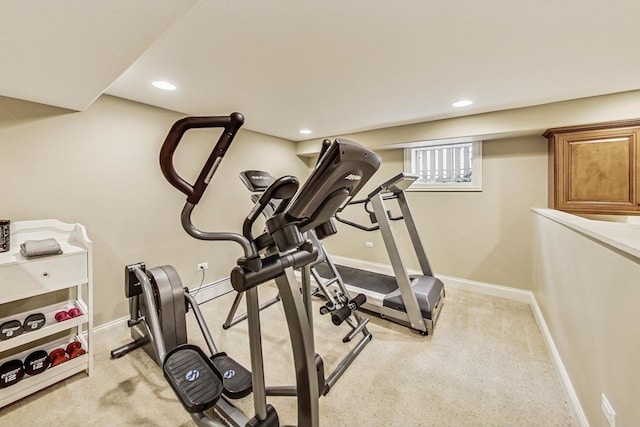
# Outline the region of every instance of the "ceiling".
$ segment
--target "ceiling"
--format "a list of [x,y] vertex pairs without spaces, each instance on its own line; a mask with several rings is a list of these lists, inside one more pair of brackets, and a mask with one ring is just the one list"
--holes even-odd
[[[339,134],[640,89],[640,0],[447,0],[348,1],[342,0],[247,0],[243,1],[197,0],[22,1],[0,0],[0,95],[81,111],[104,93],[192,115],[219,115],[237,111],[245,114],[248,129],[296,141]],[[163,91],[150,86],[153,80],[167,80],[178,86],[176,91]],[[469,107],[457,109],[450,104],[464,98],[475,102]],[[307,136],[298,132],[304,128],[314,131]]]

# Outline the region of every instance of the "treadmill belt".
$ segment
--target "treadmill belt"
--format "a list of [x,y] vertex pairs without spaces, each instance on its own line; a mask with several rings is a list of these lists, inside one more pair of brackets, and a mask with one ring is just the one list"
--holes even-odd
[[[344,282],[352,286],[382,294],[384,295],[383,302],[383,306],[399,311],[406,312],[406,308],[398,285],[395,277],[385,275],[353,268],[339,265],[335,265]],[[412,288],[417,300],[419,308],[424,319],[432,319],[432,311],[439,301],[445,285],[439,279],[429,276],[410,276],[412,283]],[[315,269],[322,278],[327,279],[334,278],[330,268],[325,262],[316,266]]]
[[[339,265],[336,265],[337,270],[346,284],[365,289],[385,295],[389,294],[399,289],[396,281],[394,277],[353,268]],[[321,277],[325,279],[334,278],[329,266],[325,263],[315,266],[316,270]]]

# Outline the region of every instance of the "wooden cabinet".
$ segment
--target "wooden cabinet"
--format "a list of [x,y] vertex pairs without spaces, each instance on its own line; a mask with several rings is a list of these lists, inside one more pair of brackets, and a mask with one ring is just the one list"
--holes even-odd
[[[36,330],[22,332],[11,337],[0,340],[0,365],[13,360],[23,361],[34,351],[43,350],[48,353],[57,348],[65,349],[70,342],[79,340],[86,353],[35,375],[25,375],[16,383],[0,389],[0,408],[77,373],[84,371],[89,375],[92,370],[92,260],[91,243],[83,226],[78,224],[66,224],[56,220],[17,221],[11,224],[11,247],[9,252],[0,253],[0,324],[10,321],[26,322],[27,317],[35,313],[43,313],[45,320],[44,326]],[[39,240],[54,237],[63,250],[62,254],[27,259],[21,255],[19,245],[27,240]],[[58,322],[55,318],[56,313],[69,310],[74,307],[80,310],[79,314],[70,319]]]
[[569,127],[548,129],[543,135],[549,142],[549,206],[559,210],[575,213],[596,213],[607,214],[640,215],[640,190],[639,185],[640,177],[639,158],[640,120],[630,120]]

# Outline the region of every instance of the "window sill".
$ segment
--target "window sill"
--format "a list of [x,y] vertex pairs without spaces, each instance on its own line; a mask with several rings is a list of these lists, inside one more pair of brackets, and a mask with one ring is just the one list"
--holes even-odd
[[421,184],[414,184],[404,191],[415,192],[482,192],[482,186],[472,185],[453,185],[447,184],[437,185],[429,184],[431,185]]

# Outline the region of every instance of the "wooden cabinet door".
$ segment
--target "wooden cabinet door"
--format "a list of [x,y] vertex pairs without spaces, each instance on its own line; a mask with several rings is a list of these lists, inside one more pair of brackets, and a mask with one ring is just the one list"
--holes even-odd
[[596,129],[585,127],[574,130],[567,128],[547,131],[545,135],[549,137],[551,162],[550,177],[550,201],[555,209],[578,213],[635,214],[640,214],[638,191],[638,182],[640,177],[638,173],[638,138],[640,134],[640,127],[628,126]]

